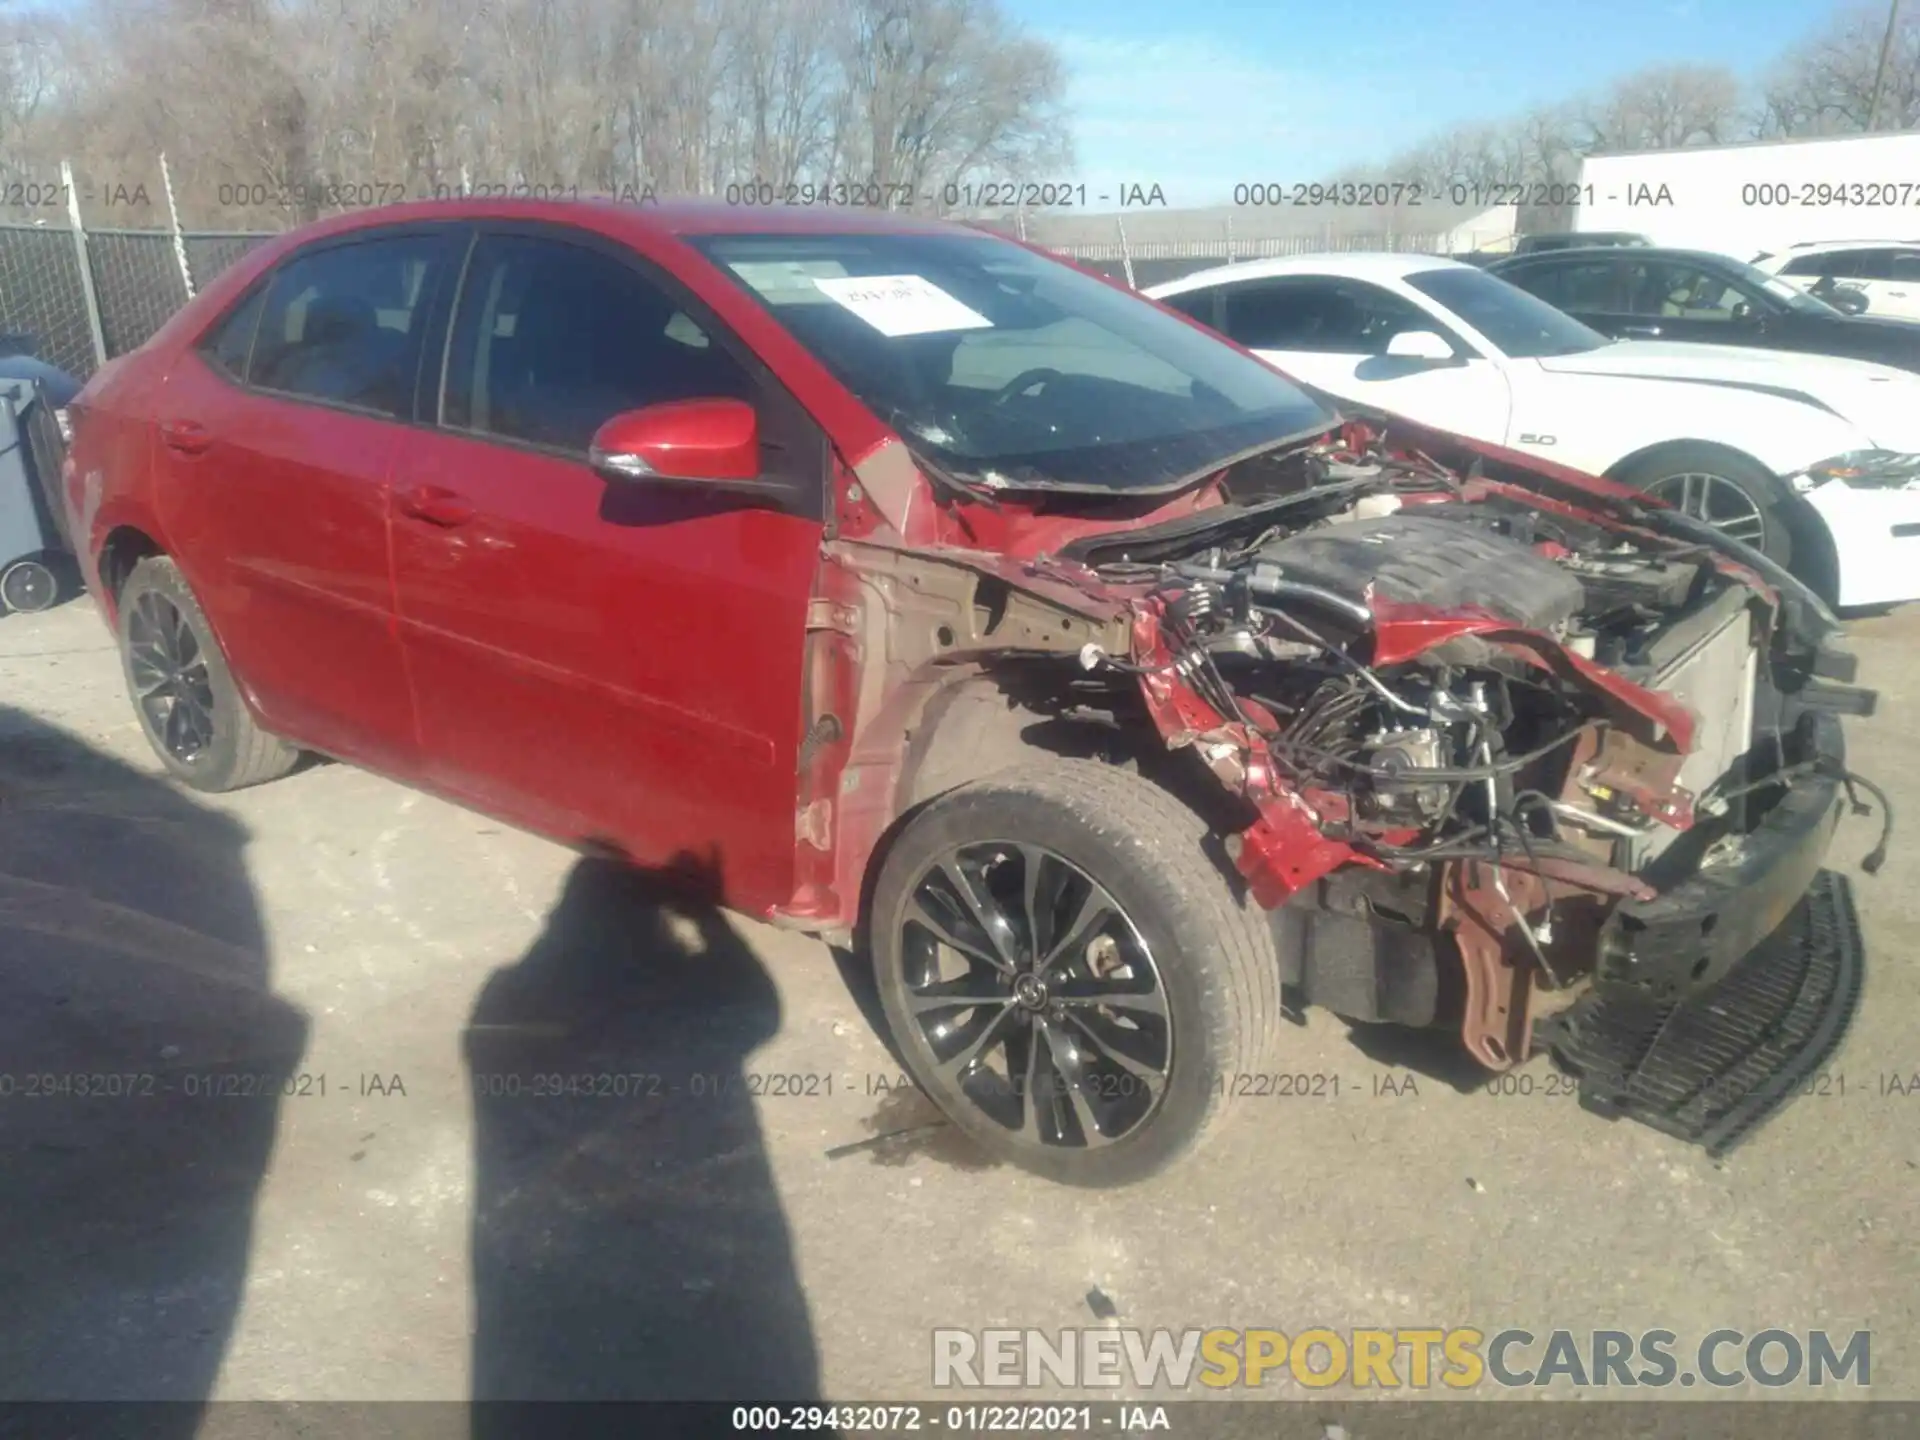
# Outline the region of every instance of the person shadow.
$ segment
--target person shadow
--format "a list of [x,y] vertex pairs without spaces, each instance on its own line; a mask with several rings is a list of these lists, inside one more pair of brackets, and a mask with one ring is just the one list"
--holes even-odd
[[[552,1401],[810,1401],[818,1396],[818,1358],[785,1218],[749,1088],[749,1055],[778,1030],[781,1009],[770,977],[713,901],[721,893],[719,860],[682,853],[666,866],[643,870],[616,857],[588,856],[575,864],[541,934],[523,957],[489,977],[462,1041],[473,1099],[476,1158],[471,1249],[476,1309],[472,1365],[473,1435],[487,1440],[552,1433]],[[665,1412],[650,1412],[644,1428],[651,1433],[709,1433],[712,1419],[676,1432]]]
[[197,1434],[233,1331],[246,1279],[257,1195],[270,1158],[281,1107],[295,1091],[310,1028],[306,1014],[273,993],[265,932],[245,861],[249,831],[241,823],[25,712],[0,704],[0,1236],[0,1402],[86,1402],[84,1433],[115,1431],[166,1440]]

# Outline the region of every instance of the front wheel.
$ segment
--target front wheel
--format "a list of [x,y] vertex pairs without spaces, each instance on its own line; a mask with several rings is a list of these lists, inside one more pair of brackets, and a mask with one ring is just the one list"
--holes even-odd
[[915,1079],[952,1122],[994,1156],[1060,1182],[1099,1187],[1133,1183],[1168,1167],[1208,1134],[1223,1113],[1234,1074],[1259,1068],[1272,1047],[1281,1014],[1280,968],[1266,916],[1241,897],[1209,845],[1207,824],[1156,785],[1092,761],[1010,770],[938,796],[903,828],[881,868],[869,913],[868,938],[880,999],[898,1046]]
[[1780,480],[1756,462],[1716,446],[1697,443],[1673,444],[1622,467],[1612,478],[1663,500],[1677,509],[1754,548],[1786,569],[1792,567],[1795,547],[1790,513],[1792,496]]

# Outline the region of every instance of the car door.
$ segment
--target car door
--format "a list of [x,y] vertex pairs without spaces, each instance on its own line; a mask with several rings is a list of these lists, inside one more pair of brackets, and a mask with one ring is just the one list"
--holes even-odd
[[1839,284],[1855,285],[1857,251],[1817,251],[1788,258],[1774,270],[1781,279],[1803,291],[1817,293]]
[[1858,290],[1867,300],[1866,314],[1882,318],[1920,318],[1920,277],[1916,277],[1913,261],[1899,259],[1919,252],[1875,245],[1820,256],[1820,276],[1806,288],[1815,296],[1826,298],[1836,286]]
[[[395,599],[431,784],[565,840],[608,842],[642,863],[661,864],[687,851],[718,858],[729,903],[754,911],[791,899],[804,628],[823,531],[826,437],[782,385],[685,289],[626,250],[563,228],[488,228],[474,241],[451,326],[437,424],[410,433],[396,462],[392,512]],[[602,479],[588,464],[589,439],[608,417],[653,403],[718,396],[749,401],[759,414],[763,471],[792,481],[802,499],[783,509],[686,485]]]
[[[1290,276],[1236,283],[1222,289],[1220,325],[1224,332],[1285,372],[1335,395],[1453,432],[1505,444],[1512,407],[1507,379],[1499,366],[1466,343],[1451,326],[1422,307],[1376,284],[1342,277]],[[1421,331],[1437,334],[1453,349],[1451,361],[1400,358],[1385,353],[1394,334]]]
[[442,225],[356,232],[296,252],[264,276],[211,327],[199,346],[170,373],[160,393],[157,498],[162,526],[240,681],[268,727],[312,748],[405,774],[416,759],[411,703],[393,623],[387,526],[389,469],[410,417],[429,311],[451,268],[452,230]]
[[1628,319],[1621,333],[1627,338],[1653,338],[1739,345],[1762,345],[1765,320],[1771,304],[1714,267],[1689,259],[1632,257],[1624,262],[1623,292]]
[[1870,288],[1870,313],[1893,318],[1920,319],[1920,248],[1893,248],[1885,252],[1885,279],[1875,281]]

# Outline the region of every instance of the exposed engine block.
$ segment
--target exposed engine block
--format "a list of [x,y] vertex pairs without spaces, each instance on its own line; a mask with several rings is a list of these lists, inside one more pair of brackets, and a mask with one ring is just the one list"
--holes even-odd
[[1404,512],[1299,532],[1262,547],[1259,558],[1279,566],[1287,579],[1313,584],[1363,603],[1370,583],[1380,599],[1456,612],[1477,609],[1522,626],[1545,630],[1564,624],[1580,611],[1586,595],[1579,578],[1525,545],[1472,523]]

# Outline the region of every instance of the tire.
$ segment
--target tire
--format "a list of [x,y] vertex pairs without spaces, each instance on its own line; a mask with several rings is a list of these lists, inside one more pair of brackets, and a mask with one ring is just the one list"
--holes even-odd
[[[139,561],[123,586],[118,597],[118,631],[124,673],[136,713],[153,749],[170,773],[193,789],[218,794],[277,779],[295,767],[301,752],[259,727],[243,698],[201,608],[172,559],[156,555]],[[154,677],[170,669],[173,675],[155,691]],[[171,642],[180,654],[171,661],[162,650]],[[156,638],[163,626],[177,638],[170,642]]]
[[0,571],[0,612],[36,613],[50,608],[63,598],[65,590],[57,570],[40,558],[31,557],[18,560]]
[[[1200,817],[1149,781],[1095,762],[1069,760],[1012,769],[939,795],[909,820],[891,845],[875,882],[866,938],[881,1002],[898,1051],[929,1098],[992,1156],[1061,1183],[1091,1187],[1128,1185],[1165,1170],[1210,1136],[1223,1115],[1235,1074],[1260,1070],[1274,1048],[1281,1016],[1281,969],[1266,914],[1238,895]],[[1008,898],[1001,934],[1015,974],[964,957],[986,951],[992,932],[961,913],[955,875],[969,876],[986,905]],[[944,981],[953,993],[1005,995],[979,1007],[926,1005],[927,987],[954,967],[967,973]],[[1067,943],[1096,884],[1120,912]],[[1045,972],[1019,970],[1052,948],[1059,953]],[[1024,906],[1030,883],[1054,903]],[[1129,1052],[1137,1070],[1115,1062],[1116,1048]]]
[[[1795,546],[1792,495],[1780,480],[1755,461],[1721,447],[1698,442],[1683,442],[1663,447],[1620,468],[1612,476],[1621,483],[1657,495],[1747,543],[1784,568],[1792,568]],[[1728,523],[1713,519],[1714,514],[1731,521],[1744,501],[1760,531],[1758,539],[1751,538],[1745,520]],[[1695,497],[1712,495],[1704,508],[1695,508]]]

